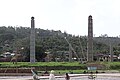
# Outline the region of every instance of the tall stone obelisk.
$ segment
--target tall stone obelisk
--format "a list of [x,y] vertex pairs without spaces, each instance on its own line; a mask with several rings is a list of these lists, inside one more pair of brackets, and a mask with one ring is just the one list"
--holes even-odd
[[87,60],[88,62],[92,62],[93,60],[93,20],[91,14],[88,18],[88,37],[87,50]]
[[35,20],[34,22],[34,17],[31,17],[31,29],[30,42],[30,62],[33,63],[35,62],[35,22],[34,24]]

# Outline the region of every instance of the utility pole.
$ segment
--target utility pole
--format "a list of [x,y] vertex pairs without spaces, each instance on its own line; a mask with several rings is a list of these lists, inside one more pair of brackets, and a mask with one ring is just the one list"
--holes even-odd
[[69,46],[69,62],[72,62],[72,50],[71,52],[70,44]]
[[111,41],[110,44],[110,62],[113,62],[113,47]]

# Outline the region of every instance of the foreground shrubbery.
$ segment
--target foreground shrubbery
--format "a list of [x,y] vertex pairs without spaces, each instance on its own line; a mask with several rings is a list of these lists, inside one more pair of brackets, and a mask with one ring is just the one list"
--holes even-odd
[[115,62],[113,63],[109,63],[109,67],[110,69],[119,70],[120,68],[120,62]]
[[[7,68],[18,67],[53,67],[51,66],[56,67],[65,67],[63,68],[68,67],[74,67],[75,66],[80,68],[78,69],[87,69],[87,65],[85,64],[81,64],[78,62],[37,62],[33,64],[28,62],[19,62],[16,64],[11,63],[13,62],[0,62],[0,68],[4,68],[9,67]],[[106,66],[105,70],[106,69],[113,70],[117,70],[115,69],[119,70],[120,68],[120,62],[99,62],[99,64],[102,64]],[[97,61],[96,63],[98,63]]]
[[79,62],[70,62],[72,63],[68,62],[38,62],[31,64],[33,63],[27,62],[18,62],[15,64],[14,62],[14,64],[11,62],[0,62],[0,67],[17,67],[15,66],[20,67],[33,67],[46,66],[81,66],[82,67],[83,66],[84,68],[84,64],[79,64]]

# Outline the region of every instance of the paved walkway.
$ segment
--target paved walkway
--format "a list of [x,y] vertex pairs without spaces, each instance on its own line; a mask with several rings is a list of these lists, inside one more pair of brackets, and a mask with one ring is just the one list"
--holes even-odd
[[[120,78],[120,73],[106,73],[108,74],[104,73],[100,73],[102,74],[97,74],[98,79],[95,80],[101,80],[102,77],[102,80],[108,80],[112,80],[114,77],[114,80],[119,80]],[[0,80],[32,80],[32,76],[0,76]],[[91,74],[68,74],[70,75],[72,79],[70,80],[90,80],[88,79],[88,75],[89,75]],[[40,80],[48,80],[49,76],[40,76],[38,77],[42,79]],[[64,80],[64,75],[62,76],[56,76],[57,78],[57,80]],[[110,79],[106,79],[107,78],[108,78]],[[105,79],[103,78],[105,77],[105,78]]]

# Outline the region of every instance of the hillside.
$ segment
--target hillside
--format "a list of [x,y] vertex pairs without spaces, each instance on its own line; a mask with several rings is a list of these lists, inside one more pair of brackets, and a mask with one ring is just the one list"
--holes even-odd
[[[46,52],[51,52],[49,53],[54,54],[54,58],[55,57],[59,55],[59,56],[63,57],[64,53],[69,51],[69,46],[66,40],[67,39],[74,49],[76,53],[77,53],[79,57],[84,56],[86,55],[87,49],[87,36],[77,36],[69,34],[65,32],[63,34],[60,30],[58,31],[50,30],[46,30],[38,28],[36,28],[36,34],[35,32],[36,38],[36,44],[38,52],[37,54],[43,53]],[[29,56],[29,51],[30,35],[30,28],[28,27],[13,27],[11,26],[7,27],[4,26],[0,27],[0,53],[6,52],[9,51],[9,52],[18,51],[25,56]],[[114,49],[114,53],[115,51],[117,55],[120,54],[120,47],[119,49],[120,43],[120,38],[116,37],[94,37],[94,53],[109,53],[109,40],[111,40],[112,44],[115,44]],[[38,49],[40,49],[41,47],[42,51]],[[75,56],[74,54],[73,56]]]

